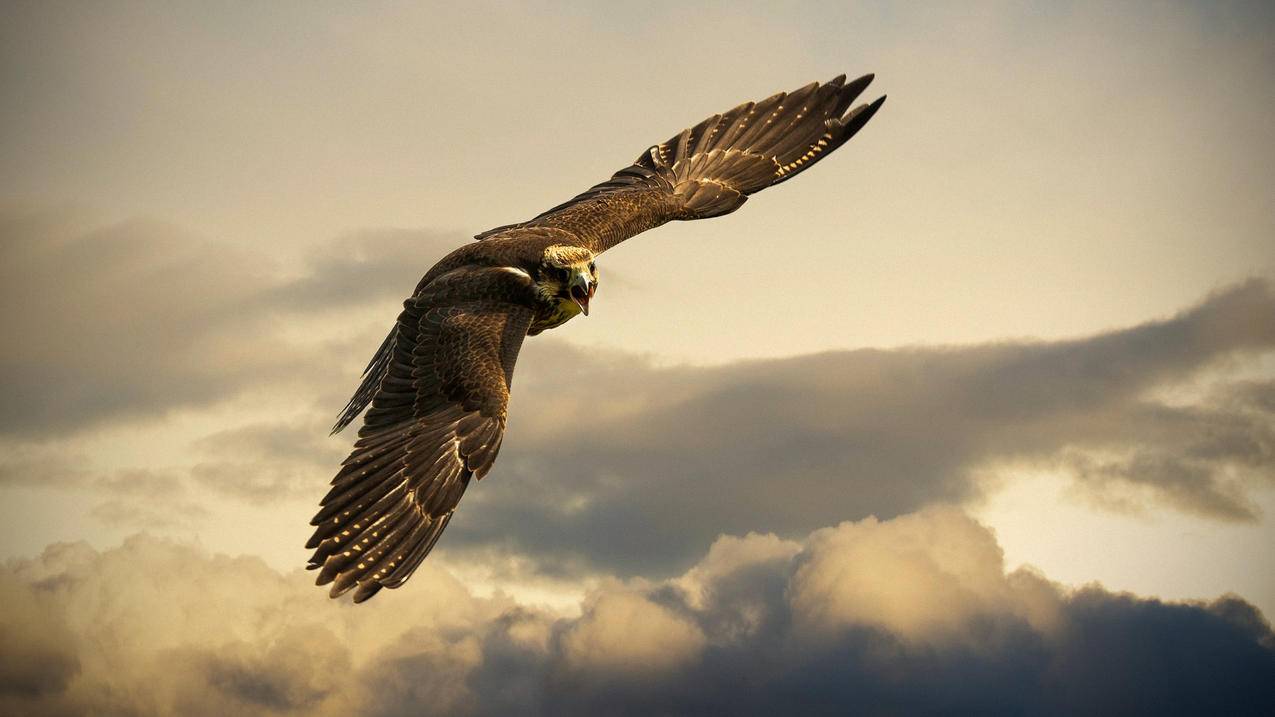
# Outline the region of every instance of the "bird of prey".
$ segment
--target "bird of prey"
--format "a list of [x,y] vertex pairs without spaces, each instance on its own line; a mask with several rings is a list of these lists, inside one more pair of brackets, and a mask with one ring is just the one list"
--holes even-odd
[[306,548],[315,550],[307,567],[319,570],[317,584],[330,584],[333,598],[355,587],[354,602],[362,602],[384,588],[401,587],[436,544],[469,484],[488,473],[501,446],[512,374],[523,338],[561,325],[579,314],[587,314],[598,285],[597,255],[628,238],[672,220],[695,220],[725,215],[741,207],[750,195],[796,176],[831,153],[857,133],[880,108],[886,97],[850,108],[873,78],[870,74],[847,83],[844,75],[714,115],[643,152],[634,162],[605,181],[530,220],[489,230],[444,257],[424,275],[364,373],[362,382],[339,417],[332,433],[340,431],[370,405],[350,455],[343,463],[311,524],[317,527]]

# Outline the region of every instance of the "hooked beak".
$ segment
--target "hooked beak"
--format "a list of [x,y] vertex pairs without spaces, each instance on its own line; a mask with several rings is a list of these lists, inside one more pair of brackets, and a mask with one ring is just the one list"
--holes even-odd
[[593,280],[585,274],[581,273],[575,275],[572,280],[569,290],[569,295],[581,309],[582,312],[586,317],[589,313],[589,302],[596,290],[597,282]]

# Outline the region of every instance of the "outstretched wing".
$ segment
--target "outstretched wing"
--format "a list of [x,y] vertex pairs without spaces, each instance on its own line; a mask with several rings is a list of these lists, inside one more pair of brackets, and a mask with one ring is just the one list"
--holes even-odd
[[503,436],[509,388],[517,355],[534,315],[519,295],[528,290],[529,280],[506,270],[463,268],[437,278],[406,303],[396,325],[367,369],[364,381],[340,418],[334,432],[350,422],[370,402],[359,437],[312,522],[317,527],[307,546],[315,550],[308,567],[320,570],[317,585],[332,583],[333,598],[356,586],[355,602],[366,600],[384,587],[395,588],[404,583],[433,547],[450,520],[470,480],[482,478],[494,463]]
[[845,143],[876,113],[886,97],[848,109],[873,79],[871,74],[846,84],[844,75],[823,84],[813,83],[791,93],[780,93],[760,102],[750,102],[707,119],[643,153],[632,165],[614,174],[611,179],[526,222],[498,227],[475,237],[482,240],[527,227],[553,227],[575,234],[579,244],[599,253],[643,231],[673,220],[701,219],[730,213],[742,205],[749,195],[797,175]]

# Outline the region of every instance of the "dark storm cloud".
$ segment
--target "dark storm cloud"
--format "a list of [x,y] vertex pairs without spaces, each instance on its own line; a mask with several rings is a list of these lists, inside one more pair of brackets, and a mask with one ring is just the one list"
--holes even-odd
[[718,534],[760,530],[795,536],[846,517],[887,516],[979,495],[981,471],[1007,465],[1064,467],[1095,497],[1115,502],[1133,489],[1187,511],[1224,519],[1252,518],[1249,488],[1275,479],[1275,412],[1271,411],[1268,382],[1223,384],[1201,398],[1170,403],[1155,397],[1231,357],[1275,348],[1275,298],[1266,282],[1254,281],[1222,291],[1169,319],[1064,342],[1006,342],[978,346],[847,351],[707,368],[655,368],[633,357],[597,355],[548,342],[528,342],[515,381],[509,430],[498,467],[480,487],[469,491],[443,545],[449,548],[493,542],[541,556],[546,570],[566,570],[583,563],[636,572],[680,569]]
[[8,210],[0,213],[0,283],[3,287],[0,321],[7,343],[0,366],[6,400],[0,408],[0,433],[25,436],[55,436],[116,419],[155,417],[173,408],[207,405],[233,397],[246,387],[310,376],[323,370],[322,348],[302,347],[280,336],[288,321],[326,311],[401,298],[412,290],[420,269],[461,241],[423,232],[400,231],[368,232],[335,241],[312,257],[303,274],[288,277],[259,256],[209,241],[163,223],[136,220],[85,230],[51,213]]
[[797,543],[759,534],[719,538],[685,575],[663,582],[608,583],[588,597],[577,617],[557,617],[503,598],[477,598],[428,562],[412,586],[361,607],[327,600],[302,571],[281,575],[254,558],[230,558],[141,536],[101,553],[80,545],[51,546],[42,556],[0,567],[0,585],[12,610],[0,614],[0,631],[23,639],[0,641],[0,666],[31,658],[20,671],[0,671],[0,708],[23,714],[465,715],[720,714],[1268,714],[1275,701],[1275,636],[1259,611],[1234,595],[1208,603],[1167,603],[1092,587],[1070,592],[1025,569],[1007,574],[993,533],[956,510],[930,509],[885,522],[869,519],[818,530]]

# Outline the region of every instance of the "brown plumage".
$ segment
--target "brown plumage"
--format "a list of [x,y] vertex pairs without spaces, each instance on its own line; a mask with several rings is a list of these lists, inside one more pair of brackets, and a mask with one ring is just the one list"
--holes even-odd
[[333,598],[355,587],[355,603],[404,583],[436,543],[471,480],[481,479],[491,468],[501,443],[514,364],[523,338],[557,326],[586,311],[597,286],[596,255],[630,237],[671,220],[691,220],[723,215],[738,209],[750,195],[799,174],[842,145],[872,117],[886,98],[849,108],[873,78],[869,75],[846,84],[844,76],[738,107],[705,120],[644,152],[633,164],[572,199],[528,221],[488,230],[442,259],[423,278],[365,371],[363,381],[332,429],[339,432],[370,404],[353,450],[340,469],[312,524],[317,527],[307,546],[315,551],[307,567],[319,569],[318,584],[330,584]]

